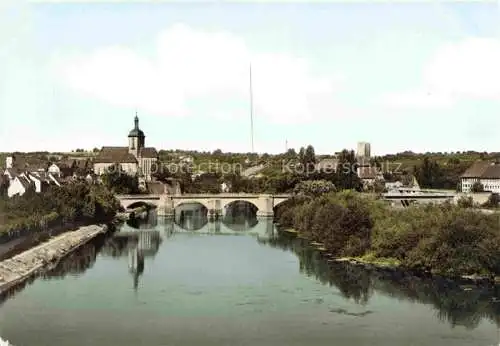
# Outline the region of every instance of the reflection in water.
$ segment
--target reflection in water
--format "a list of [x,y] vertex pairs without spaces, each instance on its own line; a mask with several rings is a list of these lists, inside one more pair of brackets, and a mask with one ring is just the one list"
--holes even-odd
[[246,202],[241,201],[237,201],[229,204],[226,208],[223,219],[223,223],[233,230],[238,231],[245,231],[250,229],[256,226],[258,222],[257,217],[257,208],[253,204]]
[[[38,277],[44,280],[64,279],[67,275],[78,276],[84,273],[94,265],[97,255],[103,246],[105,240],[105,236],[98,236],[90,242],[80,247],[70,254],[59,261],[54,267],[49,269]],[[30,285],[38,278],[34,277],[27,280],[22,284],[13,288],[10,290],[0,295],[0,306],[8,299],[25,288],[28,285]]]
[[203,208],[199,208],[191,210],[183,210],[176,212],[175,219],[175,223],[179,226],[185,230],[190,231],[197,231],[202,229],[208,222],[208,218],[206,208],[202,207]]
[[208,209],[197,203],[189,203],[181,205],[176,209],[175,218],[175,224],[185,231],[199,231],[206,227],[209,222],[214,224],[209,225],[208,227],[216,232],[220,232],[221,227],[220,222],[233,231],[240,232],[248,231],[253,228],[258,224],[257,213],[257,209],[253,204],[242,201],[237,201],[227,205],[224,211],[222,220],[211,221],[208,217]]
[[145,219],[137,218],[132,218],[127,220],[126,222],[129,227],[136,229],[147,229],[155,227],[157,225],[158,221],[157,213],[155,209],[152,209],[147,212],[147,215]]
[[345,298],[351,299],[360,304],[366,304],[374,293],[381,294],[394,298],[432,305],[436,310],[440,320],[449,322],[453,326],[464,326],[469,329],[475,329],[484,318],[500,325],[500,287],[481,287],[473,286],[465,287],[456,282],[443,279],[417,277],[399,272],[368,269],[346,263],[330,262],[316,250],[307,245],[306,241],[291,235],[280,233],[279,237],[259,241],[260,243],[285,250],[291,251],[296,254],[300,261],[300,271],[308,276],[312,276],[324,284],[337,287]]
[[222,221],[227,227],[235,231],[245,231],[249,230],[254,227],[258,224],[257,215],[257,208],[253,204],[246,202],[233,202],[227,206],[225,214]]
[[140,230],[142,231],[124,232],[119,232],[107,239],[101,251],[101,255],[117,258],[128,256],[128,269],[133,278],[133,286],[136,291],[139,285],[139,279],[144,272],[145,264],[145,257],[150,257],[154,258],[158,252],[162,241],[159,231],[151,230]]
[[105,238],[101,236],[82,246],[59,262],[56,267],[46,272],[42,277],[47,280],[56,279],[62,279],[68,275],[74,276],[78,276],[82,274],[87,270],[92,267],[96,260],[97,254],[104,245]]

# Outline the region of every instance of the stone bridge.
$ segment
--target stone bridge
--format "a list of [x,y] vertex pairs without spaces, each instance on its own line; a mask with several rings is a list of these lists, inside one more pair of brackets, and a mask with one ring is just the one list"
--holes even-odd
[[125,209],[130,209],[138,207],[142,205],[147,204],[157,207],[159,216],[173,216],[176,208],[183,204],[197,203],[203,205],[207,210],[222,214],[222,210],[231,204],[237,202],[246,202],[251,204],[257,208],[257,216],[268,217],[274,216],[274,208],[291,197],[291,195],[270,195],[248,194],[236,194],[226,193],[224,194],[195,194],[173,195],[161,194],[163,195],[118,195],[117,198]]
[[401,189],[396,189],[383,194],[383,199],[390,202],[395,206],[400,206],[407,207],[412,204],[415,203],[423,204],[428,203],[432,203],[437,204],[445,202],[455,202],[456,198],[456,193],[451,192],[447,191],[431,190],[425,190],[406,188],[399,188]]

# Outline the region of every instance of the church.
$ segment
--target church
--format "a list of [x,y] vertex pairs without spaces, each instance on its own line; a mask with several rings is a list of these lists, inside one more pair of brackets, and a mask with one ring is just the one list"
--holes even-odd
[[102,147],[98,155],[94,160],[94,173],[98,175],[106,173],[110,167],[116,164],[120,166],[121,170],[131,175],[137,175],[146,181],[152,181],[151,175],[155,168],[158,158],[158,153],[156,149],[152,147],[145,147],[145,134],[139,127],[139,119],[136,113],[134,121],[134,128],[129,132],[128,139],[128,147]]

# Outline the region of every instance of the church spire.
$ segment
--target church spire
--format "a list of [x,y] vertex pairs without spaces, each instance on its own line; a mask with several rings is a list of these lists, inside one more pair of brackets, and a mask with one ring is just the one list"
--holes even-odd
[[134,126],[135,130],[137,130],[139,129],[139,119],[137,114],[137,110],[136,113],[134,120],[135,128]]

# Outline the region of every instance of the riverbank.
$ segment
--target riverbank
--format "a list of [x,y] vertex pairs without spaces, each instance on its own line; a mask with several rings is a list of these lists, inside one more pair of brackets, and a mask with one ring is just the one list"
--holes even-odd
[[332,259],[346,261],[359,265],[398,269],[409,272],[451,278],[470,279],[476,281],[487,280],[496,284],[500,275],[500,234],[498,213],[489,215],[479,211],[463,208],[449,204],[416,206],[400,210],[391,208],[381,202],[367,199],[354,192],[341,192],[314,198],[297,198],[285,202],[277,213],[276,220],[284,229],[294,229],[299,237],[307,239],[320,251],[331,254]]
[[79,247],[101,234],[107,233],[113,225],[96,225],[84,226],[72,231],[68,231],[60,235],[53,238],[48,241],[21,253],[13,257],[0,262],[0,295],[2,295],[11,289],[42,272],[56,265],[63,258]]
[[403,275],[410,275],[416,277],[426,277],[436,279],[442,279],[454,281],[458,284],[474,284],[472,285],[484,284],[491,286],[500,284],[500,276],[461,275],[457,276],[450,276],[434,274],[429,271],[415,270],[404,266],[397,259],[391,258],[379,258],[370,253],[363,256],[355,257],[337,257],[326,249],[324,244],[319,242],[314,241],[291,228],[282,228],[279,231],[307,242],[311,248],[319,252],[326,261],[330,263],[344,263],[367,270],[374,270],[381,273],[389,272],[396,273]]

